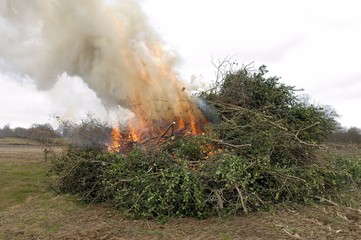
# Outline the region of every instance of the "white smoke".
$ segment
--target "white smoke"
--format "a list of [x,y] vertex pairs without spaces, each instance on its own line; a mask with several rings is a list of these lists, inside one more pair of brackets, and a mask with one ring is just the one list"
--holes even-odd
[[[80,76],[88,87],[93,90],[106,106],[114,106],[141,99],[145,102],[149,102],[156,98],[165,99],[174,105],[173,96],[180,95],[175,93],[181,86],[174,71],[175,57],[162,49],[162,42],[147,21],[138,2],[133,0],[123,0],[110,4],[105,1],[96,0],[3,0],[0,3],[0,64],[3,69],[19,73],[32,79],[39,90],[47,90],[52,88],[63,73],[73,76]],[[134,100],[134,94],[137,90],[137,98]]]

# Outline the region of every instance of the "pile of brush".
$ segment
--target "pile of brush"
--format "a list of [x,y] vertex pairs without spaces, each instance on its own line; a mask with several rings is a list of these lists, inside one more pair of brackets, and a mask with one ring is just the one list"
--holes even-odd
[[202,218],[214,215],[225,215],[265,209],[282,202],[308,203],[332,196],[343,188],[359,186],[361,175],[361,163],[319,154],[324,147],[321,143],[337,128],[336,114],[328,107],[314,105],[298,97],[295,88],[281,83],[277,77],[266,77],[267,72],[264,65],[257,70],[249,69],[248,65],[234,71],[231,63],[225,61],[218,66],[218,79],[209,91],[201,93],[199,97],[212,106],[211,116],[216,120],[207,126],[204,134],[194,136],[189,134],[172,136],[151,145],[133,144],[131,148],[121,154],[104,149],[85,146],[69,146],[67,152],[53,159],[52,173],[56,176],[58,191],[77,194],[81,199],[90,202],[110,202],[125,214],[135,217],[150,218],[161,218],[177,216],[188,216]]

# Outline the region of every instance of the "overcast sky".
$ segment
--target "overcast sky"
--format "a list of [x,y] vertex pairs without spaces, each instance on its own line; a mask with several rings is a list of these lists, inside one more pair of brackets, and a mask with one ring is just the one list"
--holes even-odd
[[[347,127],[354,126],[361,127],[361,114],[358,108],[361,104],[361,15],[358,1],[343,0],[337,1],[323,0],[313,1],[309,0],[297,1],[252,0],[247,1],[237,0],[142,0],[142,6],[151,23],[172,51],[176,51],[180,58],[179,71],[184,79],[189,80],[193,74],[201,77],[203,82],[214,80],[214,68],[211,63],[212,59],[219,60],[232,56],[240,64],[254,62],[255,67],[265,64],[272,75],[278,75],[284,83],[305,89],[305,93],[310,95],[312,100],[317,103],[331,105],[341,115],[340,122]],[[67,83],[68,79],[64,76],[51,91],[38,92],[30,79],[22,79],[3,71],[0,75],[0,127],[9,122],[12,127],[21,126],[27,127],[32,123],[53,122],[52,115],[57,114],[78,117],[89,111],[104,114],[104,110],[96,96],[80,79],[73,80],[70,89]],[[62,99],[67,99],[65,106]]]

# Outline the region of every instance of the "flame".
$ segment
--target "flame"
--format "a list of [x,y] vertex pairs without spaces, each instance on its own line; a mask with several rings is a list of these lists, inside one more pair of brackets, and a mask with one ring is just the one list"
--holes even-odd
[[181,129],[185,128],[185,124],[183,119],[181,117],[179,120],[178,118],[178,122],[177,120],[179,128]]
[[118,152],[120,151],[121,143],[121,137],[120,130],[117,128],[112,128],[111,135],[111,140],[112,140],[111,144],[108,148],[109,151]]
[[[161,136],[170,124],[174,121],[173,131],[184,130],[187,134],[197,135],[203,133],[202,127],[207,121],[196,105],[187,94],[184,90],[184,88],[175,73],[159,59],[161,54],[161,48],[157,46],[150,53],[154,54],[153,59],[156,64],[152,64],[152,70],[148,69],[146,63],[141,59],[137,59],[136,64],[128,63],[129,67],[133,65],[138,66],[137,70],[134,74],[136,75],[135,80],[140,82],[133,86],[143,86],[140,88],[135,88],[130,92],[128,104],[129,108],[135,115],[135,119],[128,119],[127,128],[129,132],[128,141],[135,142],[140,142],[146,138]],[[130,56],[125,49],[122,54],[125,56]]]
[[139,142],[139,138],[136,133],[134,128],[131,128],[130,131],[129,136],[129,140],[133,141],[134,142]]
[[[184,134],[198,135],[203,133],[202,124],[206,123],[203,120],[202,122],[190,113],[189,113],[182,117],[178,117],[177,121],[175,121],[170,124],[160,121],[151,121],[149,125],[142,116],[137,115],[136,122],[134,119],[128,120],[127,127],[126,125],[127,130],[127,134],[122,134],[118,127],[112,128],[111,137],[111,144],[108,150],[115,152],[119,152],[128,148],[127,143],[140,143],[144,140],[150,139],[153,137],[163,137],[166,135],[174,134],[174,132],[181,132]],[[209,150],[208,154],[210,155],[214,152],[208,149]],[[203,152],[206,153],[206,150]]]
[[[197,135],[203,132],[202,127],[206,122],[205,118],[194,102],[192,101],[174,69],[175,57],[165,50],[161,42],[155,38],[144,38],[139,44],[129,41],[122,41],[117,51],[121,59],[126,67],[131,70],[128,75],[132,80],[125,83],[127,102],[126,107],[134,113],[135,119],[129,119],[126,127],[129,133],[127,141],[136,142],[142,142],[144,139],[163,135],[169,125],[174,122],[176,123],[172,127],[172,132],[182,131],[188,134]],[[123,39],[126,32],[124,24],[117,19],[112,11],[109,11],[113,21],[115,30],[119,39]],[[117,144],[117,141],[112,140],[112,144]]]

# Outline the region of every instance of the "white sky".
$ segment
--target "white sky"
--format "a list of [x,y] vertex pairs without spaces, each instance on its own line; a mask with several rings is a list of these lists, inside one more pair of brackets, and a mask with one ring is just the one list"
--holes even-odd
[[[143,0],[142,5],[152,24],[170,47],[180,55],[181,61],[179,69],[184,79],[189,80],[192,74],[203,76],[204,81],[214,80],[214,68],[211,63],[211,59],[220,60],[233,55],[239,64],[255,62],[255,66],[266,65],[271,74],[281,77],[284,83],[304,89],[316,103],[331,105],[341,115],[340,122],[347,127],[354,126],[361,127],[361,113],[357,110],[361,103],[361,14],[359,13],[361,2],[348,0],[339,1],[325,0],[312,1],[308,0],[298,1],[276,0],[192,0]],[[79,117],[89,111],[105,113],[94,93],[87,88],[79,78],[71,88],[65,87],[67,80],[64,76],[54,89],[46,92],[38,92],[30,80],[17,80],[5,73],[0,73],[0,127],[10,122],[11,127],[22,126],[28,127],[31,123],[42,123],[54,121],[50,116],[55,114]],[[67,99],[65,106],[61,99]],[[74,105],[68,103],[74,101]]]

